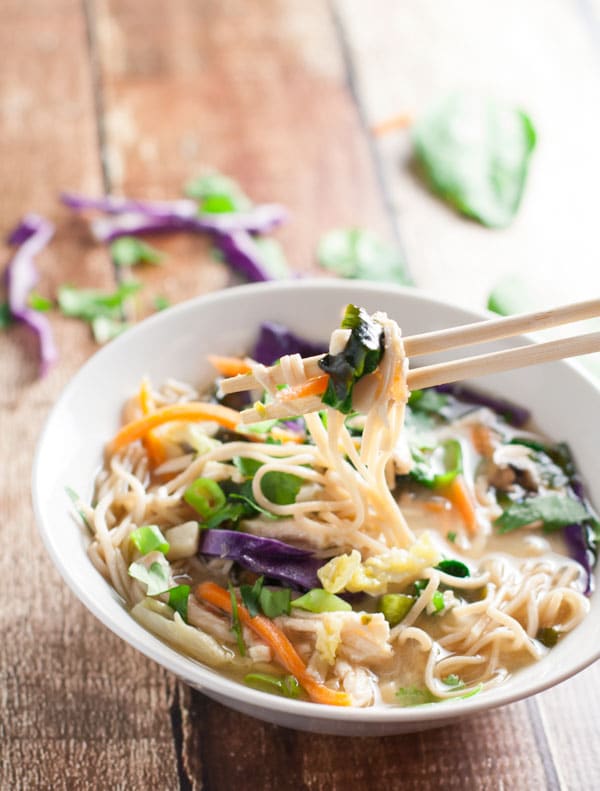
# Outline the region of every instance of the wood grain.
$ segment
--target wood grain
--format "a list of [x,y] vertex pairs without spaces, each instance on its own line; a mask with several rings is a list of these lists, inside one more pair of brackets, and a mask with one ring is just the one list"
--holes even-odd
[[[30,503],[30,482],[33,451],[46,413],[63,385],[94,349],[87,326],[52,315],[52,323],[61,355],[60,363],[43,382],[37,380],[38,354],[35,340],[26,327],[16,326],[0,334],[0,436],[3,457],[0,491],[3,551],[0,555],[0,576],[4,593],[0,623],[0,789],[78,789],[150,787],[159,776],[166,779],[154,787],[178,788],[169,706],[175,683],[102,627],[74,598],[53,568],[36,531]],[[42,292],[52,297],[59,282],[110,288],[115,281],[107,254],[93,247],[79,223],[71,222],[55,198],[64,186],[99,191],[101,183],[85,25],[81,4],[72,0],[32,0],[26,4],[4,3],[0,31],[0,49],[6,54],[0,74],[0,138],[2,142],[0,223],[3,236],[25,211],[36,211],[53,219],[59,228],[55,240],[39,258]],[[0,252],[3,263],[11,253],[5,246]]]

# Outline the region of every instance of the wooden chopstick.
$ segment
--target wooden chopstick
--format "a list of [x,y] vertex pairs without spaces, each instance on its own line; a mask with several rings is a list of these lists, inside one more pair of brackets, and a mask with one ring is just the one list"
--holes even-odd
[[[501,339],[600,316],[600,298],[546,310],[478,322],[442,330],[404,337],[404,346],[407,356],[411,358],[421,355],[463,347]],[[253,374],[245,374],[222,380],[221,389],[224,394],[254,389],[260,386]],[[323,373],[318,364],[322,354],[304,359],[304,367],[307,380]],[[273,383],[277,385],[284,383],[283,374],[279,366],[272,370]]]
[[[408,389],[415,390],[524,367],[600,351],[600,330],[592,333],[574,337],[527,345],[516,349],[504,350],[410,370],[407,377]],[[312,396],[298,401],[295,405],[275,402],[258,409],[249,409],[242,412],[241,416],[244,423],[253,423],[268,419],[279,419],[295,415],[316,411],[324,407],[319,396]]]

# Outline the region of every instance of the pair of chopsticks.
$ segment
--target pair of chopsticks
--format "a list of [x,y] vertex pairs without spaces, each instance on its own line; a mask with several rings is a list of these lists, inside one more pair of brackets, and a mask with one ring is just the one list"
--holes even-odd
[[[600,330],[588,334],[529,345],[417,368],[408,372],[407,386],[412,390],[420,389],[561,359],[600,351]],[[410,358],[502,339],[600,316],[600,298],[547,310],[478,322],[437,331],[408,336],[403,339],[406,354]],[[244,424],[268,419],[282,418],[289,415],[289,407],[275,402],[260,410],[249,409],[241,413]],[[221,390],[225,394],[255,389],[261,385],[252,374],[243,374],[221,381]],[[322,354],[304,359],[304,367],[307,380],[324,375],[318,364]],[[320,398],[312,397],[303,401],[301,414],[320,408]],[[284,384],[283,375],[280,365],[270,368],[273,384]]]

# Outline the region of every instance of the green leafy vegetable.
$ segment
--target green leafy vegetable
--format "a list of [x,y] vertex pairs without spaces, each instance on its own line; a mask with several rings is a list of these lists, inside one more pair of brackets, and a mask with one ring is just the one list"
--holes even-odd
[[317,251],[317,257],[320,265],[342,277],[364,279],[412,285],[412,281],[408,273],[404,259],[398,249],[382,240],[372,231],[359,228],[337,229],[328,232],[320,240]]
[[154,309],[157,311],[161,311],[166,309],[172,305],[169,300],[166,296],[162,295],[155,295],[153,302]]
[[214,172],[194,179],[187,184],[184,191],[187,196],[198,201],[200,212],[213,214],[243,211],[249,209],[253,204],[234,180],[218,172]]
[[130,576],[147,585],[147,596],[154,596],[167,591],[169,588],[170,567],[166,559],[161,554],[160,558],[155,561],[148,567],[141,561],[135,562],[130,565],[128,571]]
[[200,528],[213,529],[226,522],[238,523],[241,518],[255,512],[254,510],[250,511],[244,503],[227,502],[225,505],[204,523],[200,523]]
[[259,597],[260,607],[264,615],[270,618],[274,618],[284,614],[290,614],[290,609],[291,593],[290,589],[284,588],[267,588],[263,587],[260,592]]
[[544,627],[539,630],[536,636],[537,640],[541,642],[545,647],[549,648],[553,648],[558,642],[559,634],[557,630],[551,627]]
[[465,578],[470,576],[470,569],[463,563],[455,559],[447,559],[441,561],[435,568],[449,575],[459,578]]
[[457,533],[454,531],[449,531],[446,535],[446,539],[451,543],[455,543],[457,538]]
[[515,313],[520,313],[532,310],[533,297],[529,292],[527,284],[517,275],[509,275],[501,280],[495,287],[489,295],[487,305],[488,310],[492,311],[501,315],[506,316]]
[[411,450],[413,465],[410,472],[410,476],[419,483],[429,488],[438,489],[449,485],[457,475],[461,474],[463,469],[461,444],[457,439],[449,439],[432,449],[426,448],[421,449],[413,447]]
[[415,126],[413,138],[415,154],[432,189],[461,212],[490,227],[503,227],[509,224],[517,212],[523,193],[531,154],[535,146],[536,136],[532,121],[523,111],[491,99],[470,94],[455,93],[445,98],[430,109]]
[[346,309],[340,328],[351,330],[350,337],[343,351],[335,355],[327,354],[319,362],[319,367],[329,375],[329,383],[322,402],[346,414],[352,412],[352,393],[354,384],[364,376],[374,372],[379,364],[383,353],[383,327],[370,317],[364,309],[351,304]]
[[399,688],[396,693],[396,697],[401,706],[414,706],[440,702],[439,698],[432,694],[428,688],[421,688],[413,684],[412,686]]
[[30,291],[27,301],[28,305],[33,309],[39,312],[46,312],[53,308],[53,302],[45,297],[34,291]]
[[352,606],[347,602],[341,598],[322,589],[317,588],[309,591],[307,593],[291,602],[291,607],[298,608],[314,613],[342,611],[352,611]]
[[157,525],[145,525],[135,529],[130,535],[130,540],[143,556],[153,551],[159,551],[166,555],[169,551],[169,544]]
[[111,243],[110,247],[110,251],[113,261],[117,266],[130,267],[141,263],[160,264],[164,258],[164,254],[152,246],[141,240],[133,236],[122,236]]
[[514,502],[509,505],[495,523],[499,528],[502,534],[536,522],[541,521],[545,530],[550,531],[564,527],[569,524],[581,522],[591,517],[584,504],[573,498],[556,494],[546,494],[538,497],[532,497],[521,502]]
[[[261,481],[261,491],[268,500],[278,505],[287,505],[295,503],[299,491],[304,482],[302,478],[292,474],[275,471],[265,473]],[[252,479],[263,463],[249,458],[237,457],[233,459],[234,464],[247,480]],[[259,509],[252,496],[251,502],[255,508]],[[251,497],[251,487],[248,491],[248,497]]]
[[296,678],[292,675],[280,676],[264,673],[252,673],[245,676],[244,681],[247,685],[255,687],[280,694],[285,697],[292,698],[299,698],[301,688]]
[[182,584],[169,589],[169,598],[168,602],[169,606],[179,613],[183,620],[187,623],[188,621],[188,603],[190,591],[191,590],[189,585]]
[[412,595],[393,593],[391,594],[384,594],[381,598],[379,604],[379,609],[392,627],[397,625],[404,619],[414,604],[415,599]]
[[240,586],[240,594],[244,605],[253,619],[260,611],[260,596],[263,586],[264,580],[264,576],[260,576],[252,586],[244,584]]
[[129,281],[119,285],[115,292],[108,293],[93,289],[79,289],[69,285],[60,286],[58,290],[58,302],[60,310],[65,316],[79,318],[90,322],[94,319],[101,316],[119,320],[121,316],[121,311],[126,301],[139,291],[142,286],[138,283]]
[[216,515],[226,502],[226,496],[218,483],[211,479],[199,477],[185,490],[183,498],[205,521]]
[[3,301],[0,305],[0,330],[5,329],[10,326],[13,322],[13,320],[8,303]]
[[239,651],[241,656],[245,656],[246,652],[245,642],[244,644],[242,625],[239,618],[238,604],[234,589],[230,581],[228,587],[232,609],[231,616],[231,630],[235,635]]

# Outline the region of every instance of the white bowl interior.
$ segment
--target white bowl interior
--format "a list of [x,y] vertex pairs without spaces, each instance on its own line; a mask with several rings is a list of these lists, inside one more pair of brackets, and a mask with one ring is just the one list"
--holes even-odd
[[[178,653],[141,628],[127,613],[117,595],[94,569],[86,554],[87,537],[71,516],[64,488],[69,485],[85,498],[91,497],[94,476],[101,462],[102,447],[119,425],[121,409],[126,398],[136,391],[144,374],[158,384],[171,377],[199,384],[210,381],[212,373],[205,359],[208,353],[245,353],[251,348],[261,320],[278,321],[312,340],[326,340],[347,301],[363,305],[370,311],[383,310],[398,321],[406,334],[446,327],[483,317],[411,290],[357,282],[320,280],[246,286],[199,298],[152,317],[101,350],[80,371],[61,395],[49,418],[38,447],[33,480],[34,503],[39,526],[49,553],[72,590],[104,624],[131,644],[207,694],[248,713],[289,726],[338,733],[368,734],[409,731],[441,724],[463,714],[510,702],[559,682],[600,656],[600,598],[592,596],[592,614],[543,661],[520,672],[500,687],[470,699],[437,706],[408,709],[384,708],[343,710],[279,698],[246,688]],[[556,363],[481,379],[476,385],[532,408],[536,425],[551,438],[568,440],[590,493],[600,492],[600,466],[595,463],[600,411],[600,392],[591,380],[570,364]],[[495,343],[482,348],[505,348],[507,343]]]

